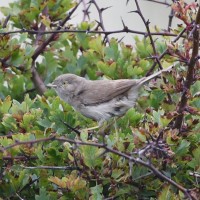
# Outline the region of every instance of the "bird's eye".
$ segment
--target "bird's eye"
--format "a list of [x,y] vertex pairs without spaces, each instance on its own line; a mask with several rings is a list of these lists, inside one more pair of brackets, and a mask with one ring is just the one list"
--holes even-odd
[[63,85],[67,85],[68,84],[66,80],[65,82],[64,80]]

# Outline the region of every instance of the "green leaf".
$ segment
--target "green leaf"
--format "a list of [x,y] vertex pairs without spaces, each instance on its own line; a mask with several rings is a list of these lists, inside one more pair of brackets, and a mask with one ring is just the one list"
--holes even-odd
[[134,37],[136,41],[136,47],[137,53],[141,58],[145,58],[151,55],[152,53],[152,47],[151,47],[149,39],[145,38],[142,40],[138,39],[140,38],[136,36],[137,37]]
[[200,147],[196,148],[195,150],[193,150],[192,154],[193,152],[193,158],[188,164],[188,166],[192,167],[194,170],[200,166]]
[[101,165],[102,161],[103,160],[99,157],[102,152],[102,150],[97,148],[98,147],[90,146],[83,146],[81,147],[80,148],[80,149],[83,155],[85,164],[90,168],[95,168],[97,166]]
[[196,81],[191,87],[191,92],[193,96],[198,95],[200,92],[200,81]]
[[36,122],[41,126],[46,128],[50,128],[52,124],[52,122],[48,119],[44,118],[46,119],[40,119]]
[[138,137],[138,139],[142,142],[146,142],[146,136],[137,129],[135,128],[131,128],[132,130],[133,135],[137,137]]
[[136,126],[142,118],[143,115],[141,113],[137,112],[136,111],[133,107],[132,109],[129,109],[128,112],[127,111],[125,118],[126,116],[127,120],[129,120],[131,124],[131,126]]
[[160,192],[158,198],[158,200],[173,200],[177,199],[175,195],[175,194],[170,191],[170,186],[165,186]]
[[111,60],[111,59],[116,61],[118,59],[119,55],[118,43],[117,43],[116,39],[112,38],[110,42],[109,47],[105,47],[105,60],[107,61]]
[[31,125],[35,118],[35,116],[30,113],[25,113],[23,116],[23,122],[21,123],[21,127],[26,128],[24,129],[29,130],[30,129],[30,125]]
[[17,123],[15,119],[9,114],[5,114],[7,115],[4,115],[3,119],[2,124],[6,129],[8,131],[13,131],[14,132],[18,130]]
[[5,100],[2,102],[1,98],[0,101],[0,113],[4,113],[5,114],[6,112],[7,114],[10,108],[12,103],[11,98],[10,96],[7,96]]
[[102,55],[104,54],[102,42],[102,40],[100,36],[99,37],[92,39],[91,40],[89,43],[89,47],[95,51]]
[[102,194],[103,190],[103,189],[102,185],[97,185],[95,186],[90,188],[92,195],[92,199],[97,200],[102,200],[103,198]]
[[38,200],[50,200],[50,197],[47,192],[45,188],[43,186],[41,189],[40,187],[40,191],[39,195],[35,195],[35,199]]
[[124,173],[124,171],[120,169],[114,169],[112,172],[112,176],[116,181],[119,177],[120,179],[120,175],[121,177]]
[[150,98],[150,105],[156,109],[158,109],[158,108],[163,100],[164,100],[165,96],[165,94],[162,90],[156,89],[155,91],[154,89],[151,93]]
[[175,153],[177,156],[181,156],[185,155],[188,151],[189,150],[190,142],[186,141],[188,140],[183,139],[180,143],[175,152]]
[[158,110],[157,113],[154,109],[153,111],[153,118],[154,122],[158,123],[159,126],[163,126],[162,119],[161,118],[164,113],[164,111],[162,110]]
[[200,109],[200,98],[198,97],[196,98],[194,98],[190,103],[191,105],[199,109]]

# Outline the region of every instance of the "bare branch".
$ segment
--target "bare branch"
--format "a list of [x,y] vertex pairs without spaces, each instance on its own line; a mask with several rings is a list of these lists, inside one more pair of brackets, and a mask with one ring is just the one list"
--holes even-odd
[[179,115],[177,117],[174,126],[174,128],[181,129],[184,116],[184,112],[187,105],[188,97],[188,95],[187,95],[194,80],[194,74],[195,66],[197,61],[199,49],[200,36],[199,38],[200,30],[199,32],[200,26],[200,7],[198,10],[196,19],[195,24],[195,28],[193,32],[193,45],[192,54],[190,60],[188,64],[188,67],[186,79],[184,83],[184,91],[183,91],[179,106],[178,107],[177,111]]
[[[103,20],[102,12],[107,9],[111,7],[109,6],[110,7],[100,9],[98,5],[95,0],[91,0],[91,4],[92,2],[95,6],[98,12],[99,16],[99,20],[100,20],[99,24],[103,31],[105,32],[106,31]],[[109,37],[108,39],[107,34],[105,34],[105,38],[107,41],[108,43],[109,41]]]
[[6,28],[6,27],[11,16],[12,15],[8,15],[5,19],[3,23],[2,28]]
[[72,170],[70,171],[75,170],[81,170],[77,167],[67,166],[35,166],[37,167],[31,166],[26,167],[28,166],[21,166],[25,169],[41,169],[56,170]]
[[[35,51],[32,57],[32,65],[31,69],[32,75],[32,80],[35,86],[35,87],[41,95],[46,91],[46,87],[42,79],[38,73],[35,67],[35,61],[38,56],[43,52],[45,48],[49,43],[53,41],[56,35],[55,31],[54,33],[51,34],[48,39],[41,44]],[[63,25],[69,20],[71,16],[75,11],[78,7],[80,3],[80,1],[69,13],[66,17],[60,24],[60,26],[58,26],[56,30],[60,30]]]
[[[48,31],[39,31],[23,29],[19,30],[3,32],[0,32],[0,35],[12,34],[19,33],[24,33],[26,32],[30,34],[39,34],[37,33],[44,34],[51,34],[56,33],[54,34],[63,33],[84,33],[91,34],[104,34],[109,35],[119,33],[132,33],[146,36],[147,34],[147,32],[140,31],[129,29],[126,25],[127,29],[125,31],[124,28],[120,30],[110,31],[100,31],[86,30],[88,31],[82,30],[70,30],[66,29],[62,30]],[[151,35],[158,36],[168,36],[175,37],[178,35],[173,33],[167,32],[151,32]],[[183,35],[180,36],[183,37]]]
[[165,1],[165,2],[160,1],[156,0],[145,0],[153,3],[156,3],[164,5],[171,6],[170,4]]

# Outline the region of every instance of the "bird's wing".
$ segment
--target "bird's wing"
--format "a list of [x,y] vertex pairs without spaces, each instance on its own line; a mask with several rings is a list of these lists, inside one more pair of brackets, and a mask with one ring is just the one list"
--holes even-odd
[[80,91],[77,94],[78,97],[84,105],[93,105],[98,104],[109,101],[116,97],[125,93],[133,86],[137,84],[137,81],[135,80],[125,79],[127,80],[120,79],[122,80],[103,80],[91,81],[87,81]]
[[124,94],[134,86],[137,86],[136,91],[145,83],[158,76],[163,72],[168,71],[172,70],[170,69],[175,65],[172,65],[165,69],[159,71],[147,77],[144,77],[140,79],[131,79],[111,80],[104,80],[90,81],[86,81],[79,91],[76,92],[76,95],[81,102],[85,105],[93,105],[98,104],[109,101],[116,97]]

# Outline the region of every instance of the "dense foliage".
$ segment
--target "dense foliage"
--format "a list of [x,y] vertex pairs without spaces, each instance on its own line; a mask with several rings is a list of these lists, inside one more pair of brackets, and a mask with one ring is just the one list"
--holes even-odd
[[[77,9],[84,1],[77,2],[70,0],[19,0],[10,4],[9,8],[1,7],[0,11],[5,15],[0,24],[0,173],[0,199],[35,199],[39,200],[56,199],[161,199],[197,199],[200,195],[199,188],[200,166],[200,104],[199,91],[200,85],[199,74],[200,64],[198,60],[200,13],[198,3],[186,4],[183,0],[175,1],[171,5],[173,16],[182,20],[182,24],[178,24],[176,28],[163,32],[157,28],[154,30],[145,19],[139,5],[139,1],[135,1],[137,10],[133,14],[139,14],[144,23],[147,31],[140,37],[125,25],[121,31],[124,35],[130,33],[134,35],[132,44],[125,44],[120,40],[112,37],[112,33],[105,30],[101,17],[105,9],[100,9],[97,1],[91,0],[83,12],[88,19],[90,4],[93,4],[99,13],[100,19],[96,21],[85,20],[76,26],[70,22],[70,18],[76,14]],[[168,67],[174,63],[177,63],[172,71],[151,82],[142,89],[135,108],[130,109],[126,114],[115,122],[111,120],[108,127],[103,132],[96,130],[90,131],[86,129],[95,126],[96,122],[86,118],[60,99],[53,90],[47,89],[45,85],[51,82],[59,75],[65,73],[73,73],[93,80],[106,78],[110,79],[139,78],[150,74],[159,69]]]

